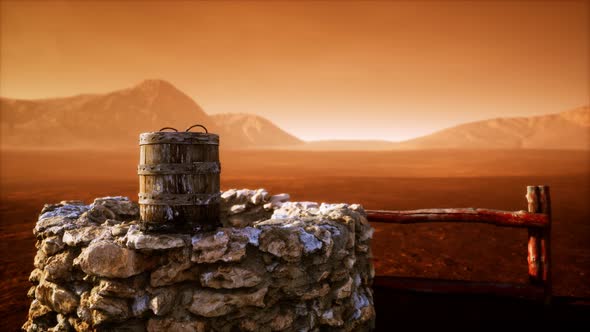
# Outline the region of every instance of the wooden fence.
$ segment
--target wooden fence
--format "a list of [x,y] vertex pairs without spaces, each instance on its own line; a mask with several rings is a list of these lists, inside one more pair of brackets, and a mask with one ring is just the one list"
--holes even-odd
[[506,295],[538,299],[542,299],[549,304],[552,295],[550,239],[551,235],[551,206],[549,186],[528,186],[526,196],[528,204],[528,212],[522,211],[513,212],[485,209],[463,208],[411,210],[401,211],[367,210],[368,221],[373,222],[404,224],[431,222],[461,222],[486,223],[501,227],[528,228],[528,253],[527,257],[529,284],[513,284],[485,282],[452,281],[446,280],[391,277],[379,277],[386,280],[387,287],[409,290],[442,293],[486,294]]

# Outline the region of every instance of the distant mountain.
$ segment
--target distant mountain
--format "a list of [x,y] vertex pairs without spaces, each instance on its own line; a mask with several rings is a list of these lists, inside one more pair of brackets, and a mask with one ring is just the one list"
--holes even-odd
[[259,145],[292,145],[300,142],[297,138],[286,133],[264,118],[246,115],[225,115],[210,117],[195,101],[168,82],[161,80],[146,80],[133,87],[104,94],[91,94],[60,98],[33,100],[25,100],[0,98],[0,138],[2,147],[30,148],[126,148],[137,147],[139,133],[158,130],[163,127],[172,127],[182,130],[193,124],[203,124],[212,132],[220,135],[222,147],[236,148],[255,147]]
[[207,115],[195,101],[168,82],[161,80],[146,80],[133,87],[104,94],[88,94],[62,98],[27,100],[0,98],[0,143],[3,148],[124,148],[137,147],[139,133],[158,130],[163,127],[169,126],[183,130],[191,124],[203,124],[212,132],[221,135],[221,146],[228,148],[260,148],[308,150],[376,150],[423,149],[590,149],[590,107],[586,106],[561,113],[530,117],[502,118],[463,124],[404,142],[344,140],[305,142],[286,132],[265,118],[249,114],[229,114]]
[[61,98],[34,100],[0,99],[2,145],[24,147],[118,147],[137,146],[139,132],[155,131],[165,126],[184,128],[193,123],[201,123],[212,127],[212,132],[217,129],[206,113],[193,100],[166,81],[158,80],[146,80],[133,87],[105,94],[92,94]]
[[320,140],[316,141],[309,141],[299,145],[286,146],[276,147],[281,149],[313,151],[377,151],[392,150],[397,148],[398,143],[384,140]]
[[560,113],[529,117],[501,118],[464,124],[439,131],[429,135],[399,143],[396,148],[407,149],[517,149],[523,148],[532,149],[590,149],[590,107],[586,106]]
[[577,150],[590,150],[590,107],[587,106],[559,113],[532,117],[502,118],[468,123],[441,130],[432,134],[401,142],[395,142],[379,140],[332,140],[312,141],[299,145],[287,146],[278,148],[293,150],[328,151],[351,150],[415,150],[438,149],[554,149]]
[[279,146],[295,146],[300,145],[304,142],[283,130],[270,121],[257,115],[240,113],[226,113],[213,115],[211,117],[224,135],[224,141],[231,142],[231,146],[265,148]]

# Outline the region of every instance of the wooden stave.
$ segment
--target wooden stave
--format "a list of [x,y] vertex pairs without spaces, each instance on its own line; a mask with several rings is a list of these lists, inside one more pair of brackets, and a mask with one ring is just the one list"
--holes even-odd
[[[139,174],[140,190],[138,196],[161,192],[171,195],[186,195],[192,193],[209,197],[216,197],[220,195],[220,170],[218,145],[208,142],[201,144],[165,143],[140,145],[140,166],[138,166],[138,173],[141,166],[157,168],[158,164],[166,164],[183,165],[188,163],[201,165],[208,164],[212,172],[205,172],[201,170],[191,171],[180,171],[175,174]],[[203,229],[213,229],[219,225],[219,201],[215,199],[207,205],[195,205],[173,204],[167,205],[145,204],[140,203],[140,211],[142,228],[154,231],[180,229],[188,230]],[[218,136],[213,134],[193,133],[165,133],[186,136],[203,136],[212,137],[218,141]],[[170,214],[174,215],[173,219],[164,218]],[[147,133],[151,134],[163,134],[161,133]]]

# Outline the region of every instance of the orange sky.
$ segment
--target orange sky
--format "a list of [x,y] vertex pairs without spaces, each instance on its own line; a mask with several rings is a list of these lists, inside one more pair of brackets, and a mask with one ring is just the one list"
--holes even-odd
[[169,81],[195,99],[208,113],[247,112],[265,116],[290,132],[304,139],[378,139],[401,140],[425,134],[457,123],[493,117],[540,114],[560,111],[590,103],[589,54],[590,35],[589,20],[590,5],[588,1],[518,2],[503,1],[495,2],[304,2],[115,2],[1,2],[0,95],[7,97],[34,98],[70,95],[85,92],[104,92],[133,85],[146,78],[161,78]]

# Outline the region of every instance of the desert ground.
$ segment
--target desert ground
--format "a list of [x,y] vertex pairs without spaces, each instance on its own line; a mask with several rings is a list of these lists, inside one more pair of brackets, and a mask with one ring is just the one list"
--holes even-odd
[[[445,207],[482,207],[506,210],[526,210],[525,185],[548,184],[551,188],[554,220],[553,234],[554,292],[560,296],[590,298],[590,154],[584,151],[498,150],[364,152],[234,151],[225,150],[221,152],[222,174],[222,189],[237,188],[265,188],[272,193],[290,192],[292,200],[309,201],[361,203],[366,209],[388,209],[392,210]],[[50,150],[2,150],[0,156],[0,233],[1,265],[0,304],[3,331],[16,330],[25,320],[29,302],[26,294],[29,287],[28,276],[33,267],[35,244],[32,229],[43,204],[69,199],[80,199],[90,203],[95,196],[122,195],[136,199],[138,188],[136,170],[139,150],[103,151]],[[526,231],[483,225],[425,224],[415,225],[390,225],[374,223],[373,255],[377,275],[412,276],[453,279],[526,282]]]

